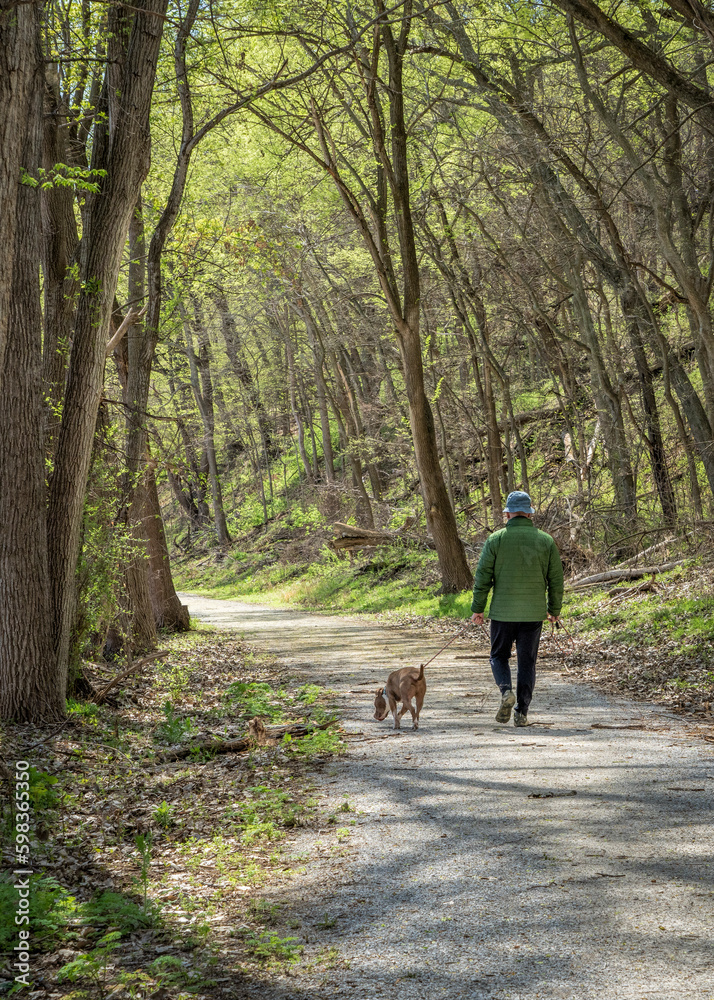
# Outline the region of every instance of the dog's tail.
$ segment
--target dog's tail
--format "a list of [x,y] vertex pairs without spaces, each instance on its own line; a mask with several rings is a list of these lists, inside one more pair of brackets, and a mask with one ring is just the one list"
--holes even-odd
[[424,672],[425,664],[422,663],[420,666],[418,675],[417,680],[422,680],[424,677]]

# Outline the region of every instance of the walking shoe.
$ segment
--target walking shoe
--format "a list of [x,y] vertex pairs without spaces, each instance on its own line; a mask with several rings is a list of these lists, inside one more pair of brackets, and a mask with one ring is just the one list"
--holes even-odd
[[512,708],[516,700],[515,696],[512,690],[508,690],[503,694],[501,704],[495,716],[496,721],[500,723],[507,723],[510,718]]
[[514,712],[514,726],[519,727],[524,727],[528,725],[527,719],[527,715],[516,710]]

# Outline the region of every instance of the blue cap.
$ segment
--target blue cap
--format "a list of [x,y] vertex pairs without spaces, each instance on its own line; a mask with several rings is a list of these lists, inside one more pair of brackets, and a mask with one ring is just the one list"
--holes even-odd
[[531,514],[535,513],[535,509],[531,506],[531,498],[526,492],[520,491],[514,491],[508,495],[504,512],[513,513],[524,513]]

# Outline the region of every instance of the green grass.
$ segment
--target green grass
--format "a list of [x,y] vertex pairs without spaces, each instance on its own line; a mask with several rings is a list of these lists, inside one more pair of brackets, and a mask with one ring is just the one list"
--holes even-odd
[[297,825],[298,817],[305,809],[288,792],[262,785],[252,787],[247,790],[250,797],[244,802],[236,803],[225,811],[225,818],[233,823],[240,832],[241,840],[248,845],[260,840],[276,840],[285,836],[285,831]]
[[157,726],[157,735],[163,740],[170,744],[178,743],[184,735],[189,735],[194,732],[196,727],[191,719],[182,717],[177,713],[171,701],[166,701],[162,706],[162,712],[164,716],[164,721]]
[[297,944],[298,939],[291,937],[282,938],[274,931],[267,931],[257,935],[251,932],[246,939],[246,949],[253,958],[270,964],[285,963],[295,963],[299,958],[304,946]]
[[253,718],[257,716],[273,722],[280,722],[284,717],[283,709],[276,699],[285,700],[287,696],[284,690],[274,691],[268,683],[262,682],[235,682],[228,687],[226,694],[226,700],[237,708],[239,716],[245,719]]
[[325,730],[316,730],[304,737],[294,738],[287,734],[283,737],[282,745],[293,753],[308,755],[343,752],[346,744],[341,739],[338,733],[331,729]]

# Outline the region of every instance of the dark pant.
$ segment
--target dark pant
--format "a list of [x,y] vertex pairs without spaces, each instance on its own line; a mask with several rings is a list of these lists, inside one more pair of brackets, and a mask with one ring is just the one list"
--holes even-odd
[[490,626],[491,648],[490,661],[494,679],[502,694],[512,689],[511,671],[509,664],[513,642],[516,642],[517,663],[516,710],[527,715],[535,682],[535,667],[543,622],[504,622],[491,619]]

